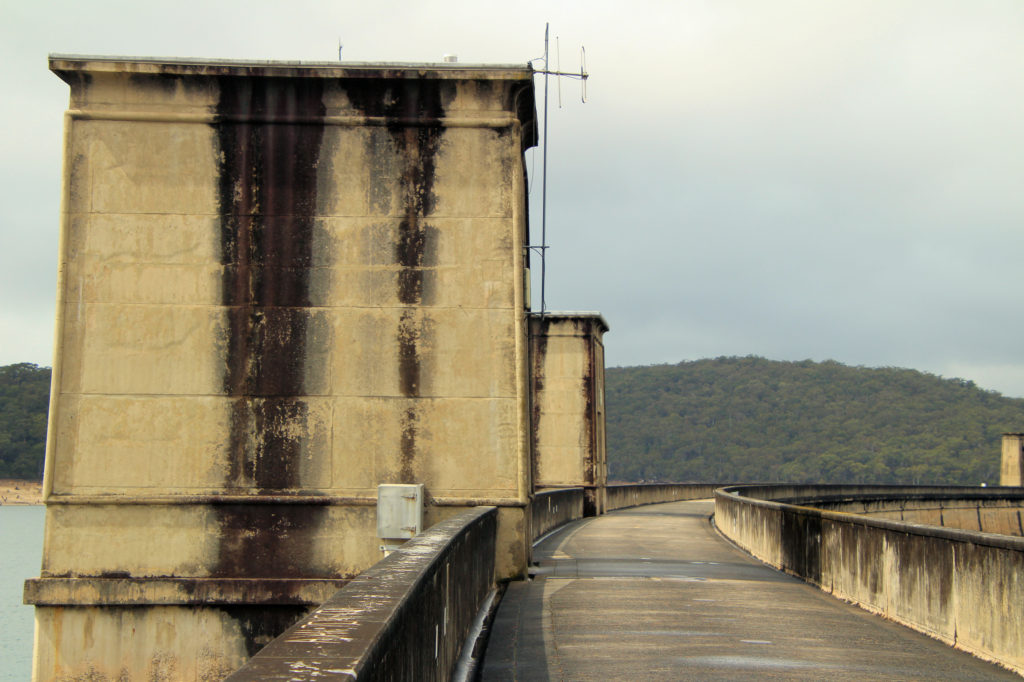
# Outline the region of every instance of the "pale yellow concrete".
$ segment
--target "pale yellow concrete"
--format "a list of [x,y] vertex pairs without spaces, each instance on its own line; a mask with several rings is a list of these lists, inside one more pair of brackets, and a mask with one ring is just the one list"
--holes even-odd
[[1024,507],[1018,499],[978,498],[967,497],[963,499],[950,498],[938,499],[890,499],[833,503],[827,505],[827,509],[904,522],[1024,537]]
[[[503,495],[514,489],[516,469],[509,456],[507,441],[516,430],[514,404],[479,399],[445,400],[413,400],[401,398],[347,398],[336,401],[334,432],[336,457],[333,462],[334,480],[340,493],[375,495],[379,483],[399,483],[401,464],[387,444],[394,439],[399,439],[407,421],[405,414],[416,405],[417,456],[410,462],[417,479],[437,481],[428,491],[431,495],[486,498]],[[464,428],[464,421],[471,421],[479,426],[472,433]],[[451,447],[452,439],[462,439],[458,447]]]
[[[88,607],[72,609],[57,607],[36,607],[34,680],[193,680],[197,682],[214,682],[222,679],[249,658],[242,644],[241,622],[223,610],[173,606],[157,606],[146,609],[130,608]],[[96,666],[97,659],[107,661],[107,666]]]
[[[56,357],[45,492],[48,504],[43,575],[138,580],[154,578],[331,579],[354,575],[380,559],[373,505],[377,484],[424,483],[433,521],[473,504],[500,504],[497,577],[522,575],[528,554],[524,512],[531,491],[529,378],[523,256],[527,230],[523,153],[533,142],[532,74],[527,67],[359,67],[336,64],[314,66],[53,58],[51,66],[71,87],[66,133]],[[207,679],[200,648],[207,641],[220,661],[234,661],[252,634],[215,610],[187,614],[166,604],[133,610],[130,625],[118,608],[75,603],[72,590],[65,607],[40,607],[39,679],[92,670],[108,678],[149,679],[151,663],[173,649],[179,658],[167,674],[176,679]],[[139,627],[138,651],[126,653],[113,628]],[[105,647],[82,644],[88,627]],[[161,640],[159,621],[180,632]]]
[[1024,486],[1024,434],[1004,434],[1002,440],[1002,448],[1000,482],[1000,486]]
[[[131,73],[159,68],[93,63],[69,67],[91,73],[88,82],[73,83],[69,141],[73,162],[68,169],[69,202],[66,211],[58,424],[54,458],[58,493],[87,488],[90,493],[136,487],[195,492],[217,487],[230,410],[224,399],[224,347],[231,328],[222,311],[224,268],[220,261],[217,185],[219,153],[212,115],[219,97],[216,80],[185,69],[185,77],[153,80]],[[447,450],[455,465],[430,464],[440,484],[435,494],[477,489],[517,496],[513,473],[524,454],[514,432],[518,400],[525,390],[515,366],[516,278],[522,231],[513,224],[513,194],[522,172],[519,127],[457,127],[444,129],[436,163],[435,206],[423,222],[430,246],[422,264],[422,303],[412,308],[396,299],[396,280],[405,273],[394,254],[404,211],[402,166],[391,131],[379,126],[327,125],[321,149],[310,283],[311,307],[292,312],[307,325],[303,395],[370,399],[370,405],[392,404],[396,420],[409,406],[372,400],[405,397],[395,361],[404,333],[419,353],[416,393],[442,421],[437,429],[417,416],[429,442]],[[353,437],[320,435],[345,415],[329,416],[337,406],[308,401],[314,414],[300,430],[303,442],[332,465],[299,487],[350,490],[375,486],[348,463],[366,451],[398,451],[395,429]],[[507,115],[502,90],[447,76],[455,81],[445,117],[457,122],[463,115]],[[473,407],[486,421],[463,434],[447,413],[467,410],[463,403],[437,406],[443,398],[486,402]],[[322,95],[327,117],[355,114],[345,90],[332,80]],[[460,462],[460,448],[498,472],[498,485],[459,480],[480,475]],[[341,475],[351,469],[357,479],[352,486]],[[174,450],[172,462],[150,463]]]
[[531,317],[531,344],[534,390],[533,450],[535,463],[534,480],[537,487],[585,486],[593,489],[589,513],[599,513],[604,507],[604,488],[607,478],[607,459],[605,446],[603,334],[609,329],[603,319],[595,313],[551,313]]

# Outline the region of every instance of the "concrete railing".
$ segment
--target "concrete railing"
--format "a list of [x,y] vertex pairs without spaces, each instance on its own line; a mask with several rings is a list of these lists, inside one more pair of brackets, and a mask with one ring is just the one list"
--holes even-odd
[[1024,538],[901,522],[868,516],[812,508],[817,499],[829,505],[844,497],[850,503],[859,495],[913,495],[922,500],[929,495],[959,495],[979,489],[860,486],[755,486],[726,488],[716,492],[715,524],[727,537],[763,561],[802,578],[843,599],[848,600],[967,651],[1024,673]]
[[531,540],[536,540],[551,531],[571,521],[583,518],[585,490],[581,487],[544,490],[537,493],[531,503],[530,507],[532,535]]
[[479,506],[429,528],[359,575],[313,612],[258,652],[247,664],[226,679],[235,682],[275,679],[449,680],[458,660],[471,626],[493,586],[497,508]]
[[990,488],[980,489],[972,487],[966,491],[912,495],[881,493],[860,496],[855,499],[819,499],[810,504],[819,509],[858,514],[904,522],[1015,536],[1024,536],[1024,491],[1019,488]]
[[[605,511],[609,511],[648,504],[695,499],[711,498],[720,484],[688,484],[636,484],[610,485],[605,488]],[[568,522],[583,518],[586,514],[586,489],[579,487],[544,490],[536,494],[531,506],[532,540],[536,539]]]
[[606,511],[648,504],[695,499],[711,498],[715,490],[722,484],[626,484],[624,485],[609,485],[606,489]]
[[1022,497],[1021,488],[1004,487],[948,486],[862,485],[804,484],[744,484],[735,487],[739,495],[765,500],[783,501],[792,504],[800,504],[804,501],[813,501],[817,503],[828,501],[840,503],[847,500],[852,503],[870,499],[934,499],[953,496],[966,498],[973,497],[999,499],[1015,496]]

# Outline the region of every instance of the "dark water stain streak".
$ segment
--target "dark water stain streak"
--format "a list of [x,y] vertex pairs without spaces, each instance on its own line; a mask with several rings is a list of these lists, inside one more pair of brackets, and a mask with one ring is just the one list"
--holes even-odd
[[[385,152],[371,144],[367,150],[371,158],[380,153],[394,153],[398,165],[397,188],[401,209],[393,261],[399,266],[396,281],[396,297],[399,303],[410,307],[401,313],[396,331],[398,376],[400,394],[407,398],[420,398],[422,386],[422,366],[419,344],[424,332],[422,315],[414,310],[424,304],[425,266],[428,254],[437,247],[431,238],[433,230],[425,221],[434,211],[437,199],[434,189],[438,157],[443,140],[444,129],[435,123],[444,118],[445,100],[453,96],[453,85],[434,80],[398,79],[384,83],[348,83],[345,88],[349,99],[364,116],[385,117],[387,130],[392,141],[392,150]],[[417,440],[420,418],[417,402],[410,402],[401,419],[398,482],[413,483],[416,479]],[[371,187],[371,195],[390,194],[386,189]],[[409,125],[410,121],[433,122],[425,125]]]
[[[314,223],[317,201],[317,170],[323,134],[323,123],[279,123],[283,120],[323,118],[322,83],[317,79],[289,79],[226,77],[219,79],[220,95],[214,127],[220,154],[217,193],[219,205],[223,305],[227,315],[223,391],[232,399],[227,470],[224,485],[226,490],[270,492],[298,488],[303,441],[308,431],[308,404],[303,400],[306,359]],[[313,506],[219,505],[214,508],[220,528],[218,561],[212,575],[237,577],[306,576],[312,571],[312,531],[321,524],[324,507]]]

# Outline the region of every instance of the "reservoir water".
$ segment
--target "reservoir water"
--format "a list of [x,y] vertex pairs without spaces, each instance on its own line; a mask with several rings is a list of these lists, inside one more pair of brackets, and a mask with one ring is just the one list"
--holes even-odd
[[38,576],[40,571],[45,510],[44,506],[0,506],[0,682],[23,682],[30,680],[34,617],[33,607],[22,605],[23,586],[25,579]]

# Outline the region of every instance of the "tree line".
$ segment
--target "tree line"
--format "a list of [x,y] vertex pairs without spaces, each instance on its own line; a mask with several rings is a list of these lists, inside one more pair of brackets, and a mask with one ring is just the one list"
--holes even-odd
[[46,436],[51,370],[28,363],[0,366],[0,478],[9,478],[25,480],[41,480],[42,476]]
[[606,371],[606,407],[609,478],[626,481],[709,481],[823,483],[931,484],[998,485],[1002,433],[1024,431],[1024,401],[981,389],[971,381],[944,378],[910,369],[850,367],[834,361],[779,362],[757,357],[723,357],[668,365],[610,368]]
[[[624,481],[747,481],[807,483],[998,484],[1001,433],[1024,431],[1024,399],[1008,398],[961,379],[947,379],[909,369],[851,367],[832,361],[776,362],[757,357],[724,357],[667,365],[606,369],[606,407],[609,478]],[[0,367],[0,478],[38,480],[42,477],[51,369],[23,363]]]

